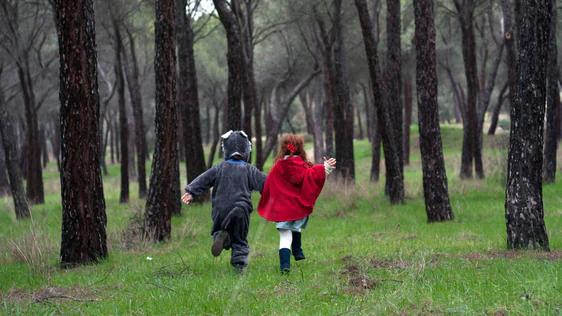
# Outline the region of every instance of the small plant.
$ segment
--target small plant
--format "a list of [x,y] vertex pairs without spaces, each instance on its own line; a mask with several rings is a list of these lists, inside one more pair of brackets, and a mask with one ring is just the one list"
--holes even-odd
[[38,236],[34,227],[32,226],[27,236],[13,240],[9,240],[8,247],[14,259],[18,262],[27,265],[33,275],[45,274],[49,269],[48,255],[56,252],[56,246],[47,239]]

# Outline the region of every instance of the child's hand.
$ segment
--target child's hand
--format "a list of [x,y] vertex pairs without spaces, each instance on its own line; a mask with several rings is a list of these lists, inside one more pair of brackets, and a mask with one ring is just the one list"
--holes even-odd
[[331,158],[327,160],[324,156],[324,162],[328,164],[332,169],[335,169],[336,164],[336,160],[335,158]]
[[186,204],[189,204],[193,197],[189,193],[185,193],[181,198],[181,201]]

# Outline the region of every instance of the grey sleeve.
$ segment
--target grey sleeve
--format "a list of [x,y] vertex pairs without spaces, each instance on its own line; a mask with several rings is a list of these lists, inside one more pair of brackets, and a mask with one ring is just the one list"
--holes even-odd
[[208,190],[213,187],[216,179],[217,172],[217,168],[215,166],[201,174],[185,187],[185,191],[193,196],[197,196],[202,194]]
[[260,171],[256,167],[252,165],[250,168],[250,183],[252,187],[250,188],[253,190],[259,191],[261,195],[264,185],[266,179],[266,175]]

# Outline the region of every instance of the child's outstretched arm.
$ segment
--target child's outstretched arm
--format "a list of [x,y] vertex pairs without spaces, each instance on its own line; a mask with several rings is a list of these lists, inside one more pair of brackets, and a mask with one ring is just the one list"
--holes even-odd
[[193,197],[194,196],[198,196],[205,192],[213,186],[216,178],[217,170],[214,166],[212,168],[206,171],[200,175],[191,182],[185,188],[186,193],[181,197],[181,201],[186,204],[189,204]]

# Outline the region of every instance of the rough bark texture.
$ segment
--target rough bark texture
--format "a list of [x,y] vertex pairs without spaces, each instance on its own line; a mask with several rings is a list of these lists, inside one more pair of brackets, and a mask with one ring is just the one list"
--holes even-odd
[[135,142],[137,162],[139,194],[139,198],[145,198],[147,193],[146,160],[148,156],[148,151],[144,121],[144,115],[142,105],[142,96],[138,61],[136,55],[136,51],[134,38],[131,33],[127,30],[131,55],[130,56],[131,59],[130,66],[126,68],[127,78],[127,82],[131,99],[132,113],[133,115],[135,135]]
[[62,267],[67,267],[94,262],[108,256],[107,244],[105,203],[99,157],[99,105],[95,32],[95,18],[92,0],[56,0],[55,5],[60,57],[60,101],[62,157],[61,176],[62,216],[62,233],[60,263]]
[[176,82],[175,27],[174,17],[175,19],[174,0],[156,0],[155,42],[156,51],[155,56],[156,102],[155,131],[156,141],[145,214],[145,233],[148,238],[157,241],[169,240],[171,233],[171,214],[179,213],[178,208],[182,207],[177,202],[180,198],[178,176],[179,178],[179,166],[177,142],[177,129]]
[[[178,59],[179,69],[177,99],[177,105],[181,114],[183,133],[187,179],[189,183],[206,170],[205,160],[201,135],[200,112],[195,59],[193,47],[194,43],[194,37],[190,19],[185,12],[187,4],[187,0],[176,0],[176,8]],[[194,200],[198,203],[208,200],[209,194],[205,194]]]
[[323,131],[325,130],[324,125],[324,120],[325,114],[324,110],[325,108],[323,104],[322,97],[322,87],[321,78],[315,78],[313,85],[314,95],[313,99],[314,105],[313,114],[315,119],[315,123],[313,127],[314,131],[314,157],[316,163],[323,163],[323,156],[325,156],[324,143]]
[[129,137],[125,98],[125,83],[122,64],[122,55],[123,47],[118,21],[113,21],[115,36],[115,62],[114,67],[116,76],[117,86],[116,85],[118,100],[119,123],[120,135],[120,164],[120,203],[128,203],[129,199],[129,162],[128,145]]
[[473,178],[472,163],[474,162],[475,173],[479,179],[484,177],[482,161],[482,155],[478,145],[479,134],[477,116],[477,107],[478,85],[476,57],[476,42],[473,28],[475,7],[474,0],[455,0],[454,2],[458,12],[458,17],[461,29],[462,49],[466,80],[467,80],[467,93],[466,112],[463,129],[464,130],[460,177],[463,178]]
[[335,0],[334,25],[335,36],[336,38],[334,48],[334,61],[336,100],[334,104],[334,117],[336,154],[335,156],[338,163],[337,174],[346,182],[354,182],[355,178],[355,168],[353,148],[353,122],[354,118],[353,111],[353,107],[350,95],[347,69],[346,62],[346,55],[343,38],[343,27],[341,21],[341,4],[342,0]]
[[505,211],[507,231],[507,248],[512,249],[538,249],[549,250],[549,244],[544,221],[542,194],[543,136],[545,107],[547,62],[548,56],[551,1],[542,2],[530,0],[523,0],[522,3],[516,83],[511,112],[511,125],[505,207]]
[[399,161],[401,158],[398,154],[396,147],[402,145],[396,143],[394,135],[394,130],[391,126],[390,112],[385,108],[382,103],[378,70],[378,66],[375,37],[373,32],[372,23],[369,16],[366,0],[355,0],[362,30],[371,81],[373,92],[373,100],[376,108],[378,120],[377,124],[380,124],[380,129],[383,142],[383,147],[385,155],[385,159],[390,160],[393,171],[393,176],[389,190],[389,194],[390,202],[395,204],[404,202],[404,185],[400,171]]
[[560,97],[558,85],[559,72],[557,62],[556,25],[556,5],[555,0],[551,0],[553,9],[551,15],[550,35],[548,57],[546,93],[547,93],[546,127],[544,155],[544,183],[551,183],[555,182],[555,177],[557,161],[558,134],[557,131],[558,113],[560,106]]
[[[403,130],[404,126],[403,117],[403,109],[401,96],[402,90],[402,84],[401,65],[402,61],[401,50],[401,45],[400,0],[387,0],[387,41],[386,64],[387,78],[386,82],[387,96],[385,102],[391,114],[392,122],[392,127],[394,128],[395,142],[400,145],[396,148],[399,157],[403,157]],[[399,159],[400,173],[403,178],[403,168],[404,164],[403,159]]]
[[228,86],[227,90],[228,98],[227,114],[228,118],[227,129],[232,130],[241,130],[241,103],[244,63],[242,51],[240,30],[235,16],[226,0],[212,0],[227,34],[227,40]]
[[[12,121],[7,111],[7,106],[5,101],[4,90],[0,86],[0,132],[2,139],[2,146],[4,150],[5,161],[11,188],[16,218],[20,219],[32,217],[25,195],[23,180],[20,169],[18,156],[12,124]],[[0,75],[2,71],[0,68]]]
[[437,82],[435,43],[435,31],[433,9],[433,0],[414,0],[415,22],[415,44],[417,57],[416,76],[420,141],[420,149],[422,161],[424,196],[428,222],[436,222],[454,219],[449,199],[447,179],[442,149],[437,98],[438,87]]
[[[0,145],[0,197],[7,196],[10,191],[10,185],[7,172],[7,168],[4,151],[2,145]],[[4,102],[2,101],[0,100],[0,102]]]

